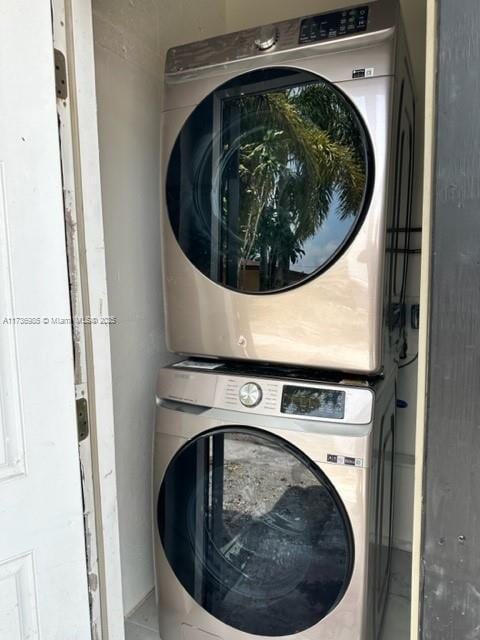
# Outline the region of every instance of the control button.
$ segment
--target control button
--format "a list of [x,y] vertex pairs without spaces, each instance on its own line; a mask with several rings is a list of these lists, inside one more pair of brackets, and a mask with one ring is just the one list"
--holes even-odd
[[262,392],[261,387],[257,384],[253,382],[249,382],[242,386],[239,392],[239,399],[243,406],[250,408],[257,406],[262,400]]
[[256,47],[262,51],[266,51],[274,46],[278,39],[278,34],[276,29],[273,25],[260,28],[258,37],[255,40]]

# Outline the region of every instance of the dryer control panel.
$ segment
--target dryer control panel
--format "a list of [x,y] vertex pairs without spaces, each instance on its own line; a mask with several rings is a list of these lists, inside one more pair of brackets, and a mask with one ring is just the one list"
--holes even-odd
[[303,19],[300,28],[299,44],[307,44],[328,39],[345,36],[366,31],[368,22],[369,6],[362,6],[324,14]]
[[[196,80],[204,73],[211,74],[214,67],[219,66],[222,78],[227,65],[266,56],[268,60],[268,66],[275,64],[273,57],[277,57],[279,63],[307,55],[305,51],[311,48],[336,48],[336,39],[351,39],[351,46],[355,46],[355,40],[360,38],[364,41],[369,38],[373,42],[378,42],[377,34],[392,35],[398,22],[397,4],[391,0],[377,0],[368,4],[364,0],[361,5],[354,7],[340,7],[336,10],[314,15],[298,17],[215,37],[202,41],[174,47],[167,52],[166,69],[167,82],[171,75],[197,70]],[[387,63],[385,72],[390,73],[390,63]],[[379,56],[375,54],[376,65],[378,69]],[[251,70],[250,64],[245,64],[245,69]]]
[[374,392],[367,387],[340,385],[261,377],[250,377],[217,372],[214,364],[210,370],[203,368],[201,363],[197,370],[194,361],[185,361],[161,370],[158,388],[158,396],[162,399],[213,408],[287,418],[298,418],[304,420],[326,421],[351,424],[369,424],[373,418]]

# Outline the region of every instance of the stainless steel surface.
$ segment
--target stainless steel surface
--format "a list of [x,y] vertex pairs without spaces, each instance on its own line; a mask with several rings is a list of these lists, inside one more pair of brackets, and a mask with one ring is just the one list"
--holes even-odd
[[255,40],[255,44],[259,50],[264,51],[268,50],[275,45],[278,40],[278,31],[276,27],[268,25],[262,28],[259,32],[258,36]]
[[369,4],[370,10],[368,29],[364,32],[308,44],[299,45],[300,26],[303,18],[297,18],[280,22],[273,25],[262,26],[177,47],[170,49],[167,54],[166,74],[178,74],[204,68],[226,65],[245,60],[250,60],[270,52],[271,45],[265,47],[264,51],[256,42],[268,44],[271,40],[272,35],[265,36],[265,30],[274,28],[276,32],[275,55],[280,55],[297,50],[307,50],[311,53],[329,51],[352,46],[361,46],[381,37],[385,37],[394,30],[397,23],[398,5],[390,0],[375,0],[371,2],[358,3],[360,6]]
[[277,67],[292,67],[309,70],[311,62],[321,57],[321,65],[317,73],[331,82],[336,83],[352,80],[353,70],[360,68],[372,68],[374,77],[391,76],[395,73],[394,45],[395,41],[394,34],[388,33],[380,38],[375,34],[367,41],[356,42],[357,46],[353,50],[334,42],[329,48],[316,51],[309,48],[283,52],[268,51],[253,59],[240,60],[232,64],[216,67],[207,67],[187,73],[167,76],[165,80],[164,112],[196,105],[216,88],[225,82],[243,73],[258,69]]
[[[297,421],[297,430],[285,427],[294,421],[285,417],[270,418],[258,414],[258,408],[246,413],[209,409],[197,415],[161,405],[157,412],[154,469],[154,511],[166,468],[179,449],[188,441],[207,430],[230,425],[244,425],[272,433],[304,452],[330,480],[343,502],[353,531],[355,550],[355,560],[351,580],[345,594],[335,608],[317,624],[298,635],[287,636],[293,640],[374,640],[367,632],[368,605],[367,577],[373,554],[371,522],[376,520],[376,499],[372,477],[376,473],[377,455],[373,447],[394,390],[394,374],[390,379],[379,384],[376,397],[376,419],[363,428],[363,435],[346,436],[347,425],[324,423],[331,429],[331,433],[317,433],[316,422]],[[175,576],[167,560],[155,525],[154,537],[155,549],[156,580],[161,640],[183,640],[181,629],[187,624],[195,637],[195,629],[215,635],[224,640],[247,640],[253,636],[226,625],[208,613],[189,596]],[[366,457],[373,464],[359,468],[326,462],[328,453],[341,451],[346,455]],[[195,383],[199,390],[206,383],[208,401],[212,398],[212,385],[208,384],[208,379],[218,377],[215,373],[192,373],[199,377]],[[176,391],[172,382],[169,391],[177,397],[185,392],[184,379],[178,378]],[[160,378],[158,391],[161,396],[165,386],[165,378]],[[199,391],[199,402],[204,408],[206,403]],[[190,397],[194,394],[189,389],[186,394]]]
[[239,391],[238,396],[242,405],[248,408],[252,408],[257,406],[261,402],[263,395],[262,389],[260,385],[254,382],[247,382],[241,386]]
[[[271,378],[255,378],[181,369],[170,367],[161,370],[157,389],[158,398],[175,402],[198,405],[212,409],[220,409],[250,414],[255,406],[255,414],[275,417],[283,419],[294,418],[309,421],[354,425],[367,425],[372,421],[374,397],[372,389],[352,386],[313,383]],[[345,391],[345,414],[343,419],[323,417],[319,418],[281,413],[282,387],[293,384],[308,388],[332,391]],[[255,398],[256,404],[248,406],[243,403],[240,394],[247,385],[256,387],[259,393],[254,394],[250,391],[252,398]]]
[[[356,107],[370,136],[374,151],[375,177],[371,200],[362,225],[348,248],[332,266],[320,275],[295,288],[268,295],[240,293],[218,285],[201,273],[186,257],[174,236],[168,217],[164,188],[162,199],[162,234],[167,345],[171,351],[182,354],[299,365],[371,375],[377,373],[395,357],[399,347],[388,340],[385,274],[386,230],[392,195],[389,183],[394,157],[393,108],[401,82],[396,65],[405,52],[399,43],[398,3],[387,0],[378,0],[370,4],[369,26],[366,32],[309,45],[298,45],[299,19],[277,23],[278,41],[269,51],[260,52],[255,44],[261,30],[255,29],[177,48],[169,53],[165,91],[165,111],[163,115],[162,182],[165,186],[168,162],[178,134],[195,107],[216,88],[244,71],[279,66],[309,71],[335,84]],[[372,69],[372,77],[352,80],[352,71],[359,68]],[[197,310],[195,314],[184,311],[193,307]]]
[[[382,366],[383,267],[385,247],[387,154],[390,135],[392,80],[388,77],[375,77],[370,79],[343,82],[338,86],[358,108],[371,137],[375,153],[375,182],[369,209],[361,228],[344,254],[323,274],[294,289],[272,295],[253,295],[238,293],[215,284],[196,269],[186,257],[176,240],[166,213],[166,200],[163,196],[162,228],[167,344],[172,352],[296,364],[372,374]],[[167,163],[178,133],[193,107],[168,111],[164,116],[163,159],[162,181],[165,185]],[[325,64],[320,55],[307,63],[293,66],[307,69],[328,78],[335,73],[335,56],[329,57]],[[195,103],[211,88],[208,82],[201,92],[191,96]],[[350,65],[354,69],[359,63],[358,53],[351,56]],[[184,311],[193,307],[198,310],[195,314]]]
[[[318,463],[319,467],[332,483],[342,500],[354,532],[355,544],[355,564],[347,592],[334,610],[318,624],[296,636],[290,637],[307,640],[367,640],[364,631],[366,624],[366,596],[364,582],[367,566],[367,552],[366,507],[369,490],[369,477],[367,469]],[[189,596],[180,584],[172,571],[161,546],[157,529],[155,533],[155,551],[160,630],[162,640],[183,640],[180,634],[181,624],[187,624],[194,629],[205,630],[225,640],[245,640],[256,637],[227,626],[204,610]],[[170,460],[186,440],[178,436],[157,434],[155,444],[155,484],[154,495],[158,496],[162,477]],[[160,407],[159,420],[169,421],[178,430],[183,432],[187,426],[192,436],[202,430],[219,426],[225,423],[209,419],[200,419],[170,411],[163,413]],[[300,445],[312,459],[318,459],[326,445],[318,436],[302,442],[298,437],[280,431],[276,433],[296,446]],[[257,427],[263,428],[260,420]]]

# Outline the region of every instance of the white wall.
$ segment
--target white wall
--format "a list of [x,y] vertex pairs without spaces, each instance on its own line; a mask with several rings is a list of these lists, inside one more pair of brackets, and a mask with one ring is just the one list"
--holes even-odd
[[[415,363],[401,370],[399,377],[398,392],[400,398],[408,402],[408,408],[398,411],[398,435],[397,442],[398,460],[396,472],[396,484],[397,502],[395,532],[395,544],[401,548],[411,549],[412,533],[415,426],[417,368]],[[226,0],[226,18],[228,31],[235,31],[294,17],[327,11],[340,5],[346,6],[359,3],[347,0],[343,3],[336,0]],[[426,0],[401,0],[417,91],[417,163],[416,174],[417,178],[414,219],[415,226],[421,226],[421,186],[423,147],[424,80],[425,55]],[[419,303],[420,255],[412,255],[408,295],[408,304]],[[415,355],[417,349],[418,331],[410,331],[408,360]],[[415,234],[412,241],[412,247],[420,247],[420,236]]]
[[150,484],[155,383],[159,367],[171,359],[164,345],[160,268],[159,209],[159,160],[161,93],[165,50],[173,44],[200,39],[223,31],[225,27],[225,6],[220,0],[93,0],[101,174],[110,314],[117,316],[117,322],[111,329],[119,516],[125,612],[129,612],[153,588],[153,568],[151,536],[151,501]]

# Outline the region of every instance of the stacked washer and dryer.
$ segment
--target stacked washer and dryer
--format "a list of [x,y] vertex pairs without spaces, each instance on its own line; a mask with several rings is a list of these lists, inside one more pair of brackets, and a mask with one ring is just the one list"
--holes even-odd
[[245,640],[263,636],[296,640],[378,640],[389,586],[393,517],[396,380],[399,361],[406,353],[405,305],[412,198],[414,133],[414,89],[399,7],[395,0],[375,0],[367,4],[291,20],[171,49],[167,55],[163,124],[163,187],[162,236],[167,340],[170,350],[185,358],[161,371],[158,384],[154,466],[154,532],[158,607],[161,640]]

